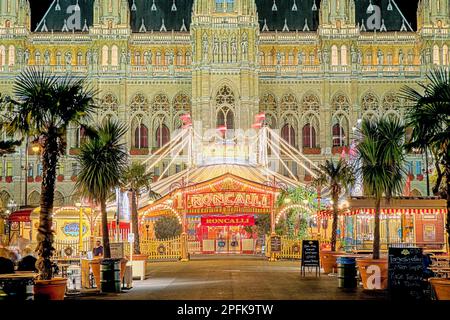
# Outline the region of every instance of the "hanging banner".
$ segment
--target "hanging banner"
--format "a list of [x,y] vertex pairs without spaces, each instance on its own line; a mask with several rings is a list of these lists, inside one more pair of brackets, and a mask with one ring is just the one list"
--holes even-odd
[[255,224],[254,216],[246,215],[237,215],[235,216],[217,216],[201,217],[201,225],[204,226],[251,226]]

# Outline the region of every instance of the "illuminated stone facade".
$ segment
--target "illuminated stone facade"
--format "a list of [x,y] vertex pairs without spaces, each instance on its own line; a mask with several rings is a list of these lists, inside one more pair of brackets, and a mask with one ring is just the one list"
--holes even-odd
[[[11,94],[14,78],[26,65],[39,66],[57,73],[88,77],[94,88],[98,89],[101,106],[97,116],[98,122],[109,116],[123,121],[131,127],[126,138],[133,159],[142,160],[166,142],[170,134],[181,125],[180,115],[187,112],[206,129],[224,125],[230,127],[246,129],[251,127],[255,115],[261,111],[266,112],[268,124],[316,163],[332,156],[338,157],[353,138],[353,128],[360,117],[375,117],[386,114],[402,118],[404,104],[397,94],[401,88],[425,79],[425,73],[435,65],[449,65],[449,1],[400,1],[386,0],[370,1],[331,0],[54,0],[43,18],[38,16],[36,25],[31,25],[33,13],[27,0],[1,0],[0,5],[0,93]],[[3,207],[11,196],[19,204],[24,203],[25,155],[23,146],[16,154],[5,156],[0,163],[0,199]],[[56,205],[73,203],[71,196],[78,166],[71,156],[77,153],[82,134],[74,127],[69,131],[67,152],[58,170]],[[40,167],[38,157],[30,150],[28,177],[28,204],[38,205]],[[425,180],[419,181],[425,168],[423,155],[408,155],[414,179],[411,188],[425,195]],[[302,180],[309,180],[304,170],[290,162],[291,169]],[[174,164],[169,173],[181,170],[181,164]],[[156,171],[157,176],[170,159],[166,159]],[[413,15],[403,14],[413,7]]]

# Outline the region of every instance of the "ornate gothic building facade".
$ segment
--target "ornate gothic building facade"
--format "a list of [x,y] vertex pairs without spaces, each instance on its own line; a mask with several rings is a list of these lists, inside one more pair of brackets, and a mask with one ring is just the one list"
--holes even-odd
[[[28,0],[1,0],[0,5],[0,93],[11,96],[15,76],[27,66],[39,66],[55,73],[86,77],[99,94],[100,109],[97,115],[97,122],[109,117],[119,119],[129,125],[127,141],[133,159],[143,160],[169,141],[171,133],[181,126],[180,114],[190,113],[194,122],[201,121],[204,129],[226,126],[230,128],[251,128],[255,114],[265,112],[267,125],[280,131],[281,136],[315,163],[319,163],[330,157],[339,157],[351,143],[358,119],[386,115],[403,119],[405,103],[398,94],[401,88],[425,79],[426,72],[436,65],[449,65],[450,23],[450,5],[448,0],[395,1],[391,0],[92,0],[53,0],[44,14],[37,16]],[[28,180],[28,204],[37,205],[39,200],[41,167],[36,153],[21,146],[15,154],[4,156],[0,163],[0,199],[3,207],[12,197],[18,205],[25,203],[24,184]],[[83,140],[83,132],[72,127],[69,131],[67,153],[59,165],[56,199],[56,205],[72,203],[72,190],[79,168],[73,157]],[[411,190],[425,195],[423,154],[410,154],[408,158],[408,168],[413,178]],[[308,174],[294,163],[289,163],[290,169],[302,180],[309,180]],[[170,162],[167,158],[155,172],[158,176]],[[181,170],[182,164],[174,163],[169,173]],[[28,151],[28,165],[24,160]]]

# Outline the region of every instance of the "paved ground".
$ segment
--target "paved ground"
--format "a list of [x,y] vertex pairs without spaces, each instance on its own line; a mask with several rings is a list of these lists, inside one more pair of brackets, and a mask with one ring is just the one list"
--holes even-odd
[[265,258],[255,257],[218,257],[211,257],[197,258],[188,262],[156,262],[148,264],[149,276],[145,281],[133,281],[133,288],[129,291],[117,294],[105,294],[89,295],[76,298],[81,299],[156,300],[160,299],[171,300],[229,300],[238,299],[251,300],[255,299],[284,300],[381,300],[386,298],[384,294],[366,293],[360,288],[352,292],[347,292],[339,289],[336,276],[322,275],[318,279],[311,273],[304,277],[300,277],[300,262],[286,261],[269,262]]

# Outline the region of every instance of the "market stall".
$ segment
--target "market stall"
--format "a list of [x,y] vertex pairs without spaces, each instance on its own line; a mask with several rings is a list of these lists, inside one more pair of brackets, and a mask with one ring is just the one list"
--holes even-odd
[[[380,226],[381,248],[386,251],[388,244],[405,243],[419,246],[425,249],[436,251],[445,251],[447,246],[446,242],[445,231],[446,201],[438,198],[417,198],[401,197],[392,199],[388,202],[385,198],[381,203]],[[375,209],[374,208],[374,200],[366,197],[352,197],[345,206],[340,206],[338,228],[338,238],[342,247],[357,250],[371,250],[372,246]],[[319,212],[318,218],[322,221],[321,237],[326,239],[331,237],[332,213],[331,207]]]

